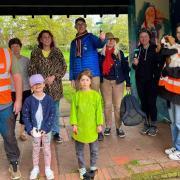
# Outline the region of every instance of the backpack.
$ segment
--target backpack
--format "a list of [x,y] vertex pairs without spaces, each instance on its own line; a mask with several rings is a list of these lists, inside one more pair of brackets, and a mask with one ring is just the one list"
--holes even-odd
[[141,109],[137,99],[136,98],[136,97],[130,94],[128,94],[124,96],[121,102],[120,113],[120,118],[126,127],[127,126],[135,126],[141,123],[146,120],[146,115]]

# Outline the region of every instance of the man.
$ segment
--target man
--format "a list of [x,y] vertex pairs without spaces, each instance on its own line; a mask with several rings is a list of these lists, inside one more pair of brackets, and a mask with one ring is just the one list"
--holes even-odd
[[[89,69],[93,75],[92,84],[91,83],[91,88],[99,92],[100,84],[100,74],[99,61],[97,49],[102,48],[105,44],[106,42],[105,37],[105,33],[101,32],[99,38],[92,34],[87,32],[87,25],[85,19],[81,17],[80,17],[75,20],[75,27],[77,31],[77,33],[75,39],[71,42],[70,53],[70,79],[72,87],[79,89],[78,83],[77,82],[77,78],[80,72],[85,69]],[[99,133],[99,140],[103,140],[103,135]]]
[[[0,132],[3,138],[4,142],[4,148],[8,159],[10,163],[9,171],[11,174],[11,179],[19,179],[21,176],[18,163],[20,153],[15,135],[15,115],[21,110],[22,98],[22,81],[19,69],[19,65],[15,56],[13,56],[11,51],[8,49],[4,48],[0,48]],[[14,80],[14,84],[16,92],[16,100],[13,106],[11,96],[11,83],[10,76],[12,76]]]

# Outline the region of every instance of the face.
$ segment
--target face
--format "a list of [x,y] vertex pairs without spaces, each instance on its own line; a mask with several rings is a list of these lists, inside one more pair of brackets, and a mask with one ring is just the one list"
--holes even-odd
[[40,40],[44,47],[45,46],[49,46],[49,48],[52,42],[52,39],[50,35],[48,34],[50,33],[43,33],[41,39]]
[[84,74],[81,78],[79,83],[82,90],[89,90],[90,88],[91,83],[91,79],[89,77],[85,75]]
[[34,93],[38,93],[43,92],[43,90],[45,86],[45,84],[43,83],[37,83],[39,84],[35,84],[35,85],[31,87],[31,89]]
[[81,34],[85,32],[86,31],[86,27],[87,27],[86,23],[85,23],[82,21],[78,21],[75,26],[76,30],[77,30],[78,34]]
[[176,30],[176,36],[179,41],[180,41],[180,28],[179,26]]
[[143,46],[147,46],[149,44],[150,38],[148,34],[149,33],[143,32],[142,32],[139,37],[140,42]]
[[12,52],[16,55],[20,55],[20,52],[21,48],[19,44],[12,44],[10,48],[11,48]]
[[113,38],[109,39],[108,38],[107,47],[112,48],[114,47],[116,43],[115,39],[111,39]]
[[155,19],[155,9],[153,7],[149,7],[149,9],[148,7],[145,13],[146,22],[149,23],[149,22],[153,23]]

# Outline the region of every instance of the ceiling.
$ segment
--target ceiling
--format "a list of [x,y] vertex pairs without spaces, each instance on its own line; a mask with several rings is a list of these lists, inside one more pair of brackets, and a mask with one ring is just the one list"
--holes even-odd
[[106,14],[116,14],[118,17],[118,14],[127,14],[128,12],[128,8],[129,0],[15,0],[1,0],[0,5],[0,15],[14,15],[12,16],[19,15],[51,15],[49,16],[56,15],[80,15],[97,14],[101,15]]

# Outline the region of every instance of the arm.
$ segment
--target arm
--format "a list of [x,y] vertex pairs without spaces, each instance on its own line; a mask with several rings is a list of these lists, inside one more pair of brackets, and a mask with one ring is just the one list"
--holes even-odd
[[103,117],[102,104],[102,98],[101,98],[100,94],[98,94],[97,98],[96,102],[97,100],[97,104],[96,115],[97,126],[99,126],[103,125],[104,121]]
[[73,97],[71,105],[70,116],[70,124],[73,125],[77,125],[77,115],[76,102],[76,92],[75,95]]
[[70,53],[70,62],[69,66],[70,64],[69,69],[69,77],[70,81],[74,80],[73,75],[73,49],[72,44],[71,42]]
[[107,41],[106,39],[102,40],[96,36],[92,34],[89,35],[91,35],[91,39],[93,44],[95,48],[103,48],[104,44],[105,45]]
[[160,55],[165,56],[170,56],[179,52],[178,51],[177,49],[173,49],[163,48],[160,50]]
[[162,72],[163,76],[169,76],[180,79],[180,67],[174,67],[176,68],[172,67],[166,66],[163,70]]

